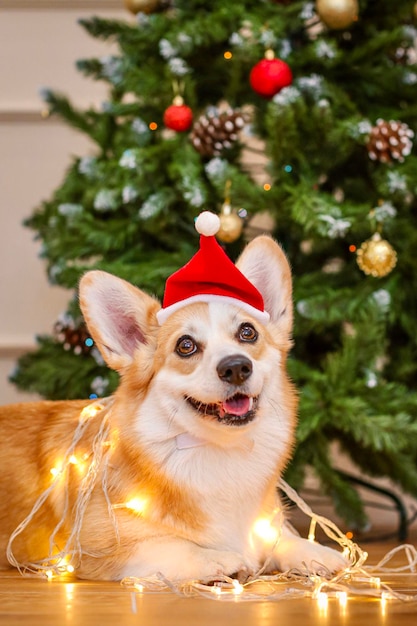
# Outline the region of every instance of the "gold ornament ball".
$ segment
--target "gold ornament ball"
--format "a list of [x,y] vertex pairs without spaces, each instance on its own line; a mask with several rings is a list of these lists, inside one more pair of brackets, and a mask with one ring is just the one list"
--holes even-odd
[[124,0],[124,4],[127,10],[128,10],[134,14],[141,12],[148,14],[153,13],[158,7],[160,3],[160,0]]
[[218,239],[224,243],[231,243],[237,240],[240,236],[242,232],[243,227],[243,223],[241,219],[237,214],[232,212],[228,214],[220,214],[220,226],[219,230],[217,234]]
[[363,243],[357,252],[357,262],[360,268],[365,274],[380,278],[385,276],[390,273],[395,266],[397,261],[397,255],[395,250],[386,240],[382,239],[379,233],[375,233],[372,237]]
[[357,0],[316,0],[316,9],[319,16],[324,23],[331,29],[341,29],[349,27],[358,17],[359,6]]

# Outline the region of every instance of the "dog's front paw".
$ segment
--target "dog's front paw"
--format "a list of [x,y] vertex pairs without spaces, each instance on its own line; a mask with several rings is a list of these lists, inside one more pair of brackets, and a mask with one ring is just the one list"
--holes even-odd
[[247,560],[239,553],[232,551],[226,551],[203,547],[195,543],[183,539],[168,537],[163,537],[139,543],[136,550],[131,555],[128,561],[121,570],[120,578],[132,576],[140,578],[161,574],[167,579],[175,582],[180,581],[198,580],[202,582],[209,582],[221,579],[222,576],[237,576],[241,579],[247,578],[254,569],[254,565]]
[[300,538],[295,537],[285,540],[280,546],[276,556],[276,564],[281,571],[296,570],[303,574],[318,574],[326,576],[330,575],[342,570],[348,566],[348,560],[339,552],[326,546]]
[[333,574],[346,568],[348,564],[347,560],[343,555],[343,554],[332,548],[310,541],[306,541],[307,545],[306,558],[302,560],[306,563],[309,572],[320,574],[325,573]]
[[201,573],[199,577],[202,582],[211,582],[218,579],[222,576],[231,576],[242,581],[246,580],[253,570],[253,566],[245,561],[241,554],[230,551],[221,551],[206,549],[204,555],[204,563],[201,563],[200,569]]

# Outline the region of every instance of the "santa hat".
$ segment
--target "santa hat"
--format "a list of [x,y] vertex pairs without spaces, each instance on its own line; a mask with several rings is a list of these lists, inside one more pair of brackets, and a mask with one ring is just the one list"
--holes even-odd
[[256,288],[239,270],[229,258],[218,243],[214,236],[220,228],[220,220],[217,215],[208,211],[203,211],[198,217],[195,223],[196,230],[200,233],[200,249],[187,264],[169,277],[166,282],[165,291],[162,308],[157,314],[157,318],[160,325],[164,323],[172,313],[191,303],[200,302],[221,302],[233,304],[238,306],[262,323],[268,323],[270,315],[264,310],[264,303],[262,295]]

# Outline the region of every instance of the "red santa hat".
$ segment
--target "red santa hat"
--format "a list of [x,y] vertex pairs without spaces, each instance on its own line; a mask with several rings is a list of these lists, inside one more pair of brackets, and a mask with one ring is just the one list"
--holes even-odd
[[160,325],[164,323],[172,313],[189,304],[197,302],[222,302],[234,304],[244,310],[260,322],[267,323],[270,316],[264,309],[264,303],[262,295],[256,288],[240,271],[229,258],[218,243],[214,236],[220,228],[220,220],[217,215],[208,211],[203,211],[198,217],[195,223],[196,230],[200,233],[200,249],[187,264],[169,277],[166,282],[165,291],[162,308],[157,314],[157,318]]

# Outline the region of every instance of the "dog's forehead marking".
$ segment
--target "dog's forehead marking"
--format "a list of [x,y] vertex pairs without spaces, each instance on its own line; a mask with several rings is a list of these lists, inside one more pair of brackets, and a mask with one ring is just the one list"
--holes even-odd
[[[199,310],[195,310],[193,316],[189,318],[189,324],[190,334],[194,334],[202,340],[207,340],[216,336],[221,337],[229,336],[235,334],[238,325],[243,321],[243,317],[239,311],[238,307],[228,304],[215,302],[205,304],[201,304]],[[204,313],[201,312],[203,307]]]
[[175,326],[184,334],[190,335],[197,338],[203,333],[205,334],[207,328],[210,324],[210,318],[207,304],[203,303],[199,303],[197,304],[193,304],[188,306],[183,309],[179,318],[179,325]]
[[219,303],[211,303],[208,305],[209,309],[209,317],[213,328],[218,328],[223,329],[229,333],[235,333],[239,325],[246,321],[252,323],[258,327],[259,325],[247,312],[237,306]]

